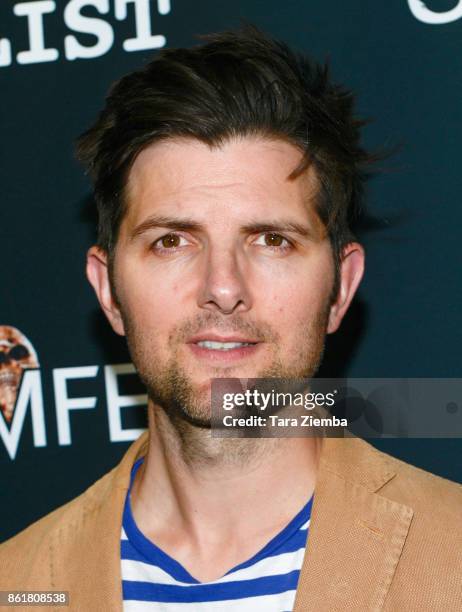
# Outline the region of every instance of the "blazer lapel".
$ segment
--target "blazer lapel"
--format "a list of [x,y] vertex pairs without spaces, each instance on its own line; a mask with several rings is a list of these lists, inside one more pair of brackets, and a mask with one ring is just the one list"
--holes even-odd
[[[396,474],[389,462],[365,442],[358,439],[325,438],[321,455],[306,551],[295,602],[294,612],[358,612],[377,612],[381,610],[400,556],[413,514],[412,509],[382,496],[376,492]],[[121,463],[98,483],[98,492],[93,500],[90,494],[79,507],[78,517],[60,530],[49,544],[51,582],[57,589],[70,591],[70,605],[73,610],[100,610],[104,612],[122,612],[122,598],[120,558],[120,535],[123,505],[128,487],[131,467],[138,457],[146,454],[148,437],[146,432],[128,450]]]
[[306,551],[299,581],[295,603],[294,612],[358,612],[377,612],[382,610],[408,531],[413,514],[412,508],[383,497],[376,492],[394,476],[395,472],[391,463],[368,444],[357,438],[324,438],[314,498]]
[[119,465],[95,485],[97,492],[94,496],[86,494],[85,503],[79,506],[78,516],[61,528],[50,544],[51,559],[50,570],[52,581],[56,589],[69,591],[70,609],[78,611],[98,610],[102,612],[122,612],[122,596],[120,546],[123,507],[129,483],[131,467],[138,457],[146,454],[148,442],[148,435],[146,431],[130,446]]

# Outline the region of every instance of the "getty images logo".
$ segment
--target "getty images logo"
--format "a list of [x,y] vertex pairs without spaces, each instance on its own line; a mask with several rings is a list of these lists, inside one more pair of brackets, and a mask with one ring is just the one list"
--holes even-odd
[[420,0],[408,0],[409,7],[413,15],[421,22],[432,25],[439,25],[452,22],[462,18],[462,0],[459,0],[456,6],[448,11],[440,12],[436,12],[428,8],[425,3]]
[[[42,375],[37,354],[30,340],[17,328],[0,324],[0,437],[11,460],[15,459],[28,410],[30,410],[32,425],[33,443],[35,447],[47,447],[46,425],[42,384]],[[92,365],[51,369],[52,376],[58,443],[61,447],[71,445],[72,441],[70,416],[72,411],[89,410],[95,409],[98,401],[97,396],[81,397],[73,397],[68,387],[68,382],[96,378],[100,371],[100,366]],[[144,406],[148,403],[146,394],[132,395],[124,395],[119,392],[119,377],[136,374],[132,363],[107,365],[101,368],[104,378],[109,436],[111,442],[136,440],[144,429],[123,428],[121,410],[133,406]]]

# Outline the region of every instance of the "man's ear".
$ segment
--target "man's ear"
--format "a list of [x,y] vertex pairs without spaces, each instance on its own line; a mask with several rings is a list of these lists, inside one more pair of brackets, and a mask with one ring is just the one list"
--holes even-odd
[[114,331],[121,336],[125,335],[123,323],[119,308],[116,301],[113,296],[109,277],[107,253],[97,246],[93,246],[88,250],[87,255],[86,273],[89,281],[94,289],[100,304]]
[[340,284],[338,293],[334,302],[331,307],[327,331],[328,334],[335,332],[339,327],[342,320],[356,292],[364,273],[365,253],[363,248],[358,242],[353,242],[346,245],[343,250],[340,263]]

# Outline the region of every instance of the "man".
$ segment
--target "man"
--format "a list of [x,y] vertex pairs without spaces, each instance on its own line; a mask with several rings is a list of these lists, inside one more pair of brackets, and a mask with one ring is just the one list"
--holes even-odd
[[71,610],[299,611],[462,610],[461,569],[462,487],[382,454],[360,439],[315,438],[216,438],[210,434],[212,378],[301,378],[314,376],[320,363],[326,334],[336,332],[363,276],[364,251],[351,232],[350,223],[359,211],[364,164],[370,159],[359,143],[360,124],[352,115],[352,94],[332,83],[327,71],[292,53],[287,47],[250,28],[211,36],[202,47],[162,51],[144,70],[126,76],[113,87],[98,121],[79,141],[79,155],[92,172],[99,215],[98,244],[88,251],[87,274],[114,332],[126,336],[132,359],[148,391],[149,432],[132,445],[119,465],[78,498],[39,521],[0,547],[1,589],[69,591]]

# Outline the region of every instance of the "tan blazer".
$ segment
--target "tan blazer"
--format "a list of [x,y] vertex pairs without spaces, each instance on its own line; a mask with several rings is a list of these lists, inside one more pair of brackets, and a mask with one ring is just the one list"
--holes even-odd
[[[323,443],[306,551],[295,602],[294,612],[392,612],[462,611],[462,486],[428,473],[378,451],[363,440],[326,438]],[[85,612],[99,611],[118,612],[122,610],[120,543],[122,512],[132,464],[147,451],[147,432],[128,449],[120,464],[76,499],[56,510],[0,546],[0,590],[66,590],[70,592],[70,609]]]

